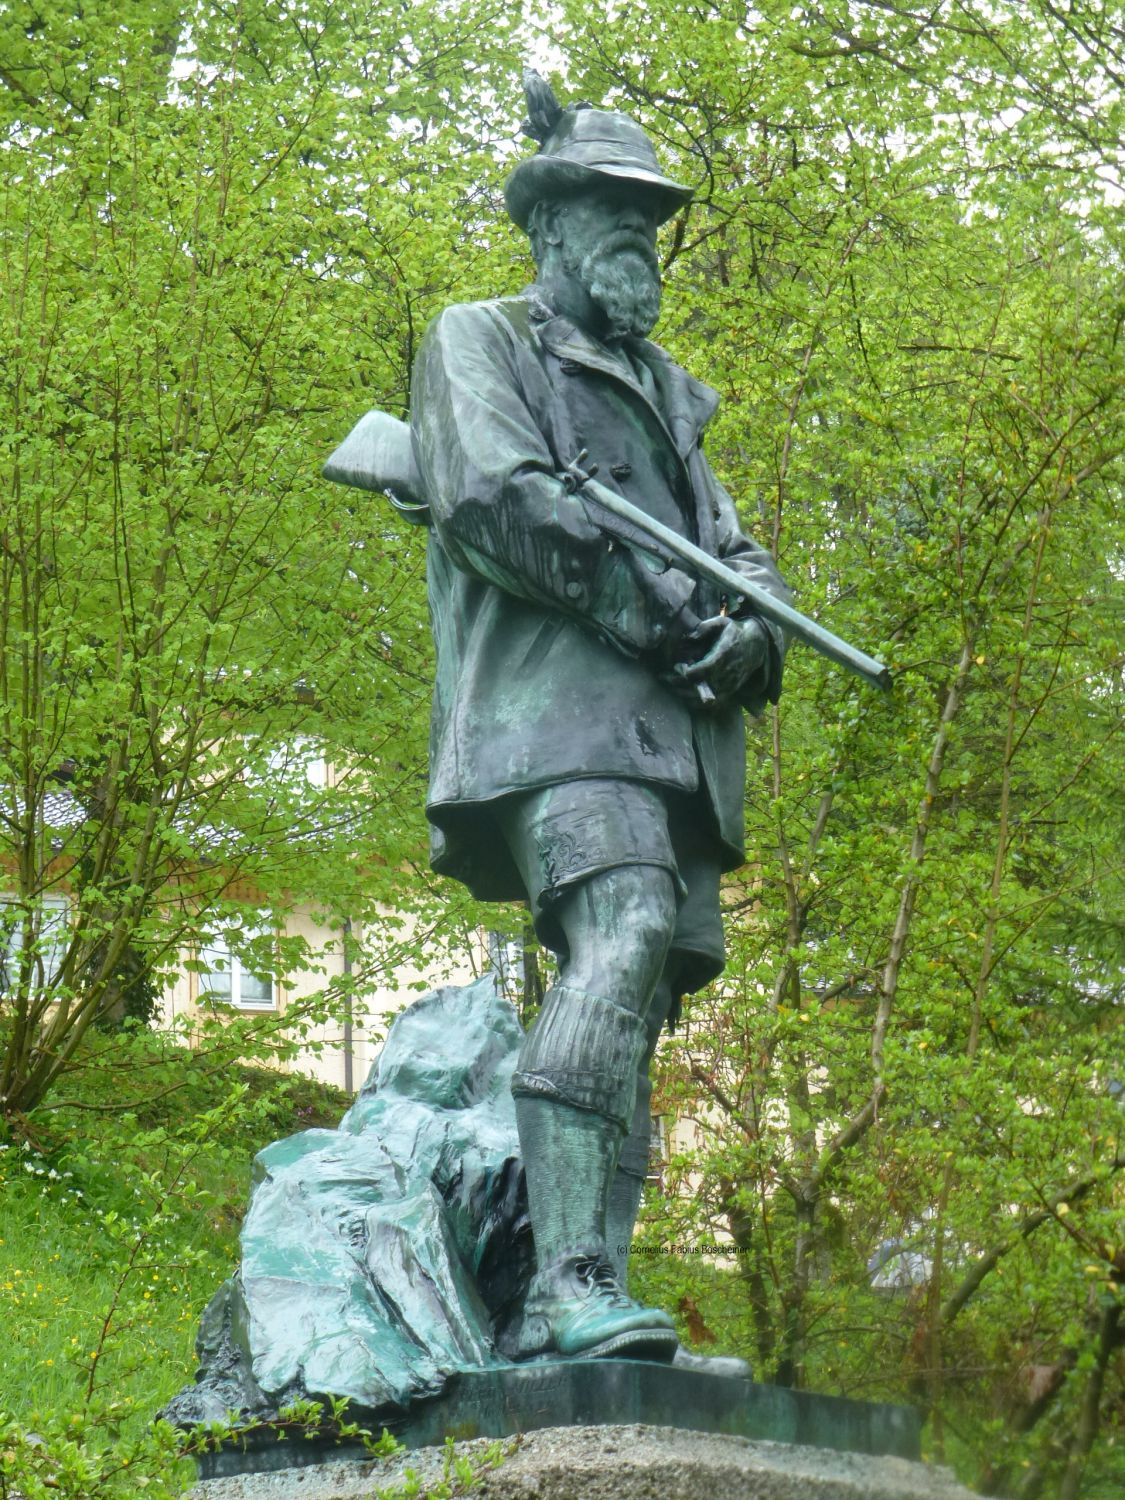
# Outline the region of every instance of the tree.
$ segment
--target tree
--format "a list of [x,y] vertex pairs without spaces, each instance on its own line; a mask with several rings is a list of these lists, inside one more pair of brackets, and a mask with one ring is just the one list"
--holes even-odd
[[[307,945],[253,932],[257,914],[311,899],[337,924],[429,896],[401,877],[403,862],[423,863],[420,798],[429,674],[419,539],[379,501],[325,485],[318,466],[367,405],[405,409],[414,343],[432,308],[455,297],[490,255],[504,269],[504,243],[459,252],[481,211],[478,154],[491,135],[480,86],[509,29],[501,6],[421,4],[404,18],[376,6],[161,3],[124,27],[115,12],[59,2],[6,8],[2,118],[3,460],[0,875],[7,977],[0,1009],[0,1110],[9,1115],[35,1108],[75,1061],[92,1025],[216,928],[229,928],[259,971],[313,964]],[[328,791],[309,786],[305,763],[324,756],[349,775]]]
[[[854,4],[653,7],[604,31],[581,4],[568,6],[567,55],[593,59],[575,85],[588,98],[617,97],[662,136],[682,175],[703,177],[701,200],[668,234],[669,300],[661,337],[724,396],[707,448],[758,534],[770,538],[803,608],[892,663],[898,682],[887,704],[796,652],[782,704],[757,737],[746,801],[754,864],[728,892],[731,960],[725,980],[689,1006],[684,1031],[664,1053],[663,1108],[696,1121],[700,1144],[671,1164],[670,1187],[649,1231],[673,1242],[723,1231],[734,1239],[742,1298],[713,1290],[713,1319],[730,1317],[764,1378],[923,1401],[932,1444],[994,1492],[1075,1494],[1078,1482],[1114,1484],[1112,1449],[1092,1460],[1100,1421],[1120,1399],[1120,1101],[1114,1065],[1121,970],[1120,648],[1111,613],[1119,579],[1123,426],[1120,339],[1121,36],[1108,6]],[[681,1279],[698,1301],[697,1272]]]

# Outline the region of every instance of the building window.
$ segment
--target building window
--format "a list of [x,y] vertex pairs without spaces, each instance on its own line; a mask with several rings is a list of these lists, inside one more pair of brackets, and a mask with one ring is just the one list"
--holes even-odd
[[199,978],[199,998],[201,1003],[208,1001],[247,1010],[273,1009],[276,1005],[275,981],[271,975],[254,973],[232,948],[231,939],[235,938],[241,942],[265,935],[265,929],[243,929],[237,933],[221,934],[208,941],[200,950],[200,961],[206,968]]
[[[69,902],[64,896],[46,895],[34,902],[35,940],[36,955],[41,966],[41,974],[32,969],[32,988],[41,989],[49,987],[57,976],[69,942]],[[26,907],[11,895],[0,895],[0,993],[12,993],[19,982],[21,957],[24,943]]]

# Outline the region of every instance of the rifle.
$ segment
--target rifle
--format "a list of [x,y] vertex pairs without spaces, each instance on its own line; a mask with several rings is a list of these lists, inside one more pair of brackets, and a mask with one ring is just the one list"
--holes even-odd
[[[695,576],[710,579],[730,597],[744,599],[757,614],[781,627],[790,635],[806,642],[821,654],[884,692],[891,689],[890,669],[699,548],[593,478],[596,470],[585,471],[581,466],[587,456],[584,451],[558,477],[569,488],[655,544],[654,551],[686,566]],[[323,467],[323,476],[332,481],[386,494],[399,513],[414,524],[430,524],[430,512],[414,457],[408,425],[385,412],[368,411]]]

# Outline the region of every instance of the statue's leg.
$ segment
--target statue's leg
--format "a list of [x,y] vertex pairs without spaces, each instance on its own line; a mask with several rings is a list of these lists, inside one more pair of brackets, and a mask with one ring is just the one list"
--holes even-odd
[[623,1287],[627,1284],[628,1256],[649,1165],[652,1122],[650,1108],[652,1089],[649,1074],[652,1058],[672,1003],[672,990],[666,975],[657,984],[646,1018],[645,1048],[638,1066],[634,1111],[630,1129],[622,1145],[607,1204],[606,1229],[610,1257]]
[[649,1070],[662,1028],[678,1017],[681,997],[702,987],[722,971],[725,956],[720,907],[720,866],[715,850],[709,810],[699,799],[668,799],[668,824],[681,890],[671,947],[646,1017],[646,1047],[639,1066],[636,1104],[629,1134],[623,1146],[609,1201],[608,1224],[609,1246],[623,1284],[626,1279],[628,1254],[648,1168],[651,1133]]
[[559,983],[546,994],[542,1014],[523,1045],[513,1085],[538,1269],[528,1296],[523,1352],[627,1352],[670,1357],[675,1343],[668,1316],[629,1300],[612,1272],[606,1244],[606,1207],[622,1142],[633,1119],[638,1069],[648,1045],[645,1017],[665,959],[675,919],[676,889],[671,872],[656,866],[632,865],[598,872],[564,893],[553,912],[565,938]]
[[[645,1050],[639,1067],[633,1121],[621,1149],[616,1172],[610,1186],[606,1217],[607,1238],[611,1261],[623,1288],[627,1288],[629,1252],[649,1164],[651,1128],[649,1068],[663,1027],[673,1007],[673,988],[666,973],[658,983],[647,1016]],[[750,1364],[738,1357],[696,1354],[679,1344],[673,1356],[673,1364],[678,1368],[731,1378],[752,1378]]]
[[[649,1163],[651,1130],[649,1070],[663,1026],[678,1015],[680,995],[703,987],[723,969],[724,953],[719,903],[719,866],[701,830],[706,826],[703,816],[673,805],[670,822],[677,867],[683,886],[670,953],[646,1015],[646,1044],[639,1066],[633,1119],[620,1153],[607,1204],[607,1238],[611,1258],[623,1289],[627,1284],[628,1256]],[[672,1361],[679,1368],[731,1378],[751,1378],[751,1367],[739,1357],[696,1354],[680,1345]]]

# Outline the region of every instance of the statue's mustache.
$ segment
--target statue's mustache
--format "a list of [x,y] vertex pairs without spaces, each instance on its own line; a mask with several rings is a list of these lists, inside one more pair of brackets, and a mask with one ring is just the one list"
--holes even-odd
[[591,253],[590,260],[630,252],[638,255],[654,275],[659,275],[659,261],[651,244],[641,234],[628,230],[618,230],[610,233],[600,240]]

